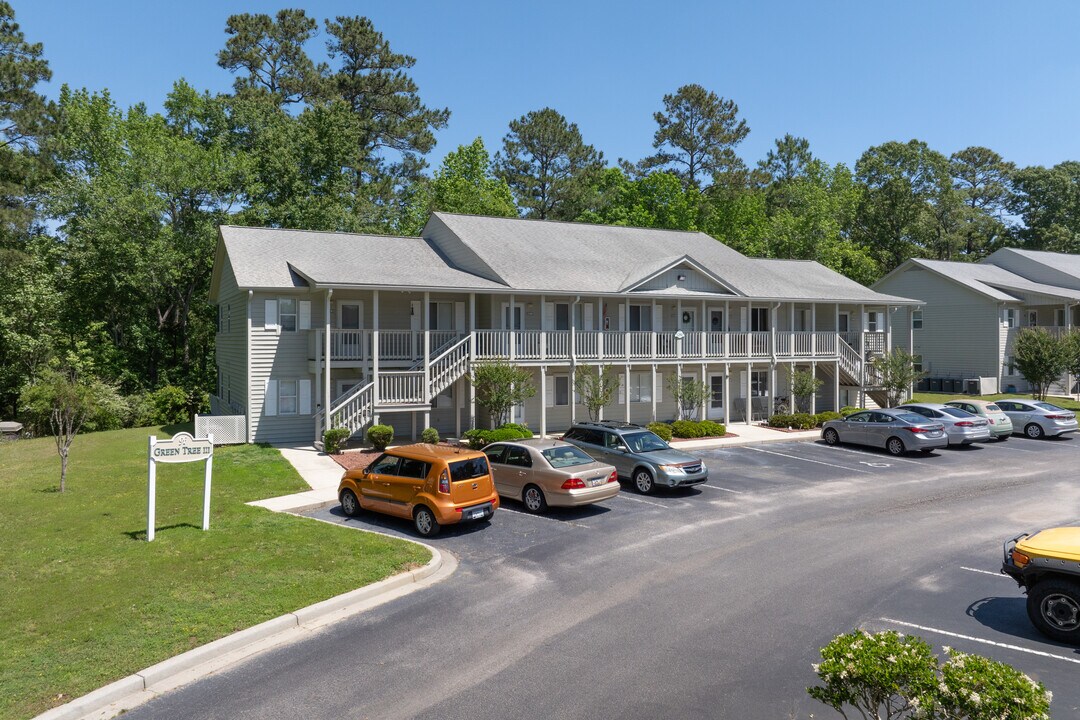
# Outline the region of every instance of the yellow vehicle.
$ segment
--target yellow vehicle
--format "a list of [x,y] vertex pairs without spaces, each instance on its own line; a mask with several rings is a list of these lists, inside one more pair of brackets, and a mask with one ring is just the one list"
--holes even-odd
[[1002,572],[1012,577],[1027,593],[1027,613],[1035,627],[1050,638],[1064,642],[1080,644],[1080,525],[1045,529],[1032,534],[1024,533],[1005,543]]
[[500,505],[487,459],[483,453],[464,449],[426,444],[416,444],[388,450],[365,468],[346,470],[339,485],[338,494],[343,512],[350,516],[356,516],[363,510],[370,510],[412,520],[418,533],[426,538],[437,535],[442,526],[463,522],[489,520]]

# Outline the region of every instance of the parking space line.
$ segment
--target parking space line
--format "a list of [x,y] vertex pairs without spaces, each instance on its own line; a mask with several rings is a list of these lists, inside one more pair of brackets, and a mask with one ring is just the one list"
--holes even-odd
[[859,469],[811,459],[762,449],[755,447],[749,447],[746,449],[759,452],[811,463],[820,464],[840,469],[867,474],[873,474],[872,471]]
[[504,506],[500,505],[499,510],[527,517],[555,522],[564,525],[571,525],[587,529],[591,529],[591,527],[573,521],[565,520],[561,520],[541,515],[534,514],[511,509]]
[[714,486],[707,484],[702,484],[698,487],[702,487],[736,494],[744,494],[746,491],[740,491],[722,487],[718,486]]
[[944,630],[919,625],[889,618],[881,617],[882,621],[906,627],[956,638],[1040,656],[1080,664],[1080,658],[1074,658],[1041,651],[960,634]]
[[892,455],[884,456],[879,453],[875,453],[835,446],[823,446],[830,451],[839,451],[862,455],[866,455],[874,457],[887,457],[889,461],[905,462],[912,464],[924,465],[925,463],[904,458],[897,457]]
[[1012,579],[1003,573],[990,571],[974,568],[964,566],[960,566],[960,569],[981,574],[985,574],[1007,579]]
[[670,509],[669,506],[639,498],[632,497],[627,495],[625,495],[621,494],[615,496],[616,499],[620,499],[632,501],[646,504],[665,509]]

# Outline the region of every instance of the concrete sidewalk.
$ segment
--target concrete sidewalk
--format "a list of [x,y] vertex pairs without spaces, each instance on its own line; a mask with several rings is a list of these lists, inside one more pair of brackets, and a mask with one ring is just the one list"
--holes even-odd
[[[338,503],[337,488],[344,469],[330,457],[311,446],[277,446],[280,451],[312,489],[304,492],[256,501],[247,504],[281,512],[304,512]],[[820,429],[786,432],[757,425],[740,425],[728,425],[729,432],[737,437],[695,440],[674,440],[671,446],[683,450],[702,450],[768,443],[789,442],[820,438]]]

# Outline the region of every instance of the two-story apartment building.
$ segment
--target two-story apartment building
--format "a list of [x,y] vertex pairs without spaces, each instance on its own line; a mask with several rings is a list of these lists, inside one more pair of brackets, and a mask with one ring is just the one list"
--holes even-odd
[[[1053,333],[1067,333],[1080,321],[1080,256],[1004,247],[978,263],[910,259],[875,284],[873,289],[919,299],[925,303],[920,309],[911,306],[895,313],[893,326],[907,329],[897,333],[896,343],[921,359],[921,368],[934,383],[945,379],[968,380],[980,379],[981,392],[1029,391],[1029,385],[1018,373],[1012,358],[1016,334],[1026,327],[1042,327]],[[1071,394],[1074,379],[1065,377],[1051,390],[1056,394]]]
[[479,415],[468,373],[475,364],[502,358],[530,370],[537,393],[513,414],[541,434],[561,431],[587,414],[573,390],[576,374],[606,369],[619,375],[620,390],[604,417],[637,422],[674,419],[677,410],[668,385],[673,376],[707,384],[711,392],[698,414],[727,423],[751,422],[771,415],[777,395],[787,395],[791,369],[812,370],[824,383],[812,401],[815,411],[857,403],[876,388],[866,382],[865,358],[890,347],[892,315],[919,302],[874,292],[814,262],[750,259],[702,233],[434,213],[419,238],[221,226],[210,296],[219,309],[217,344],[218,387],[213,401],[215,413],[246,415],[248,441],[307,442],[320,438],[329,407],[331,424],[360,431],[374,422],[393,425],[397,437],[412,437],[429,425],[452,437],[487,420]]

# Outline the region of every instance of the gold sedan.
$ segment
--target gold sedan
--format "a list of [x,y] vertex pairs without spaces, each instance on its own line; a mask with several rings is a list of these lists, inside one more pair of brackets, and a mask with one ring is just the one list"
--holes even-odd
[[612,466],[598,462],[576,446],[560,440],[530,439],[518,441],[495,443],[484,448],[491,468],[498,495],[521,501],[529,512],[536,513],[542,512],[549,506],[574,507],[607,500],[620,492],[616,469]]

